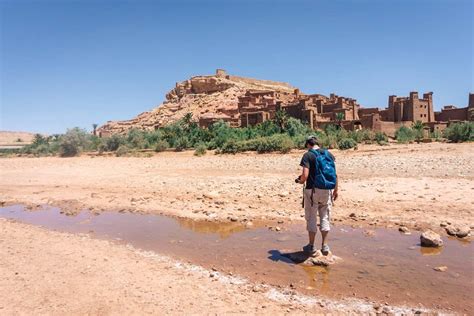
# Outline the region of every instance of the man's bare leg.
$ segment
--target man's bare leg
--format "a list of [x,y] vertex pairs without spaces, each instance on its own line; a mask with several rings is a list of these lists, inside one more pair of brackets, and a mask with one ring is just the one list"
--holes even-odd
[[308,231],[309,240],[309,244],[312,245],[314,245],[315,240],[316,232],[314,232]]
[[322,248],[326,243],[326,239],[328,235],[329,231],[321,231],[322,239]]

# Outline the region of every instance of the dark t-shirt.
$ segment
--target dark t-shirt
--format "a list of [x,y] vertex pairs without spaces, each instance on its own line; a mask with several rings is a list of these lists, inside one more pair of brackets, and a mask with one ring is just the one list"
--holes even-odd
[[[300,163],[300,166],[305,167],[309,169],[309,175],[307,180],[306,181],[306,189],[311,189],[316,186],[315,185],[314,186],[315,182],[314,176],[315,177],[316,158],[315,154],[312,153],[308,151],[303,156]],[[330,153],[329,153],[331,157],[335,160],[335,157]],[[321,150],[316,148],[315,148],[315,150]]]

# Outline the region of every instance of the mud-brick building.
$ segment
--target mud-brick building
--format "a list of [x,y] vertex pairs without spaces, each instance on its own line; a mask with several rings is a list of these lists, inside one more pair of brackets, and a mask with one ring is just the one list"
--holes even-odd
[[400,97],[393,95],[389,96],[387,109],[380,111],[381,116],[383,121],[398,122],[403,122],[408,121],[413,122],[417,121],[426,122],[432,122],[435,120],[433,106],[432,92],[424,93],[423,98],[419,98],[418,92],[410,92],[409,97]]
[[245,95],[238,98],[238,110],[240,114],[240,127],[254,126],[267,120],[273,119],[277,110],[278,103],[277,98],[277,92],[272,90],[266,91],[256,91],[250,90],[245,93]]
[[474,93],[470,93],[467,107],[459,108],[453,105],[444,106],[440,112],[435,112],[435,120],[439,122],[446,122],[469,121],[474,121]]

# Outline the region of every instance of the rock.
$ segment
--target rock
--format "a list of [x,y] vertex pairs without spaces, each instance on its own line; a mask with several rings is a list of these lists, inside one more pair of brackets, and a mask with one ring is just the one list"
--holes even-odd
[[456,236],[460,238],[462,238],[466,237],[470,235],[470,227],[468,226],[462,226],[457,229]]
[[447,271],[448,267],[446,266],[441,266],[433,268],[434,270],[439,272],[443,272]]
[[286,192],[281,192],[277,195],[279,196],[282,197],[284,197],[288,196],[289,193],[285,191]]
[[447,222],[441,222],[440,225],[440,227],[447,227],[448,226]]
[[349,217],[354,218],[356,217],[356,214],[354,213],[350,213]]
[[231,220],[229,221],[236,222],[238,221],[238,218],[235,216],[231,216],[229,219]]
[[443,242],[439,234],[436,233],[430,230],[426,230],[428,231],[423,232],[420,237],[421,246],[426,247],[439,247],[443,246]]
[[409,229],[405,226],[400,226],[399,229],[399,231],[405,234],[409,234],[410,233]]
[[215,199],[219,197],[220,196],[218,192],[214,191],[209,192],[205,193],[203,195],[204,198],[211,199]]
[[275,231],[281,231],[281,228],[278,226],[276,226],[275,229]]
[[326,267],[335,264],[343,259],[334,255],[330,252],[327,256],[323,255],[320,250],[318,250],[313,257],[310,258],[310,262],[314,265]]
[[366,237],[374,237],[376,233],[374,232],[376,231],[372,230],[366,229],[367,230],[363,230],[365,231],[363,232]]
[[465,226],[457,227],[453,225],[448,225],[450,226],[445,227],[445,229],[448,235],[455,236],[461,238],[462,238],[466,237],[470,235],[470,228],[469,226]]
[[455,236],[457,231],[456,227],[449,225],[450,226],[445,227],[446,232],[448,235]]

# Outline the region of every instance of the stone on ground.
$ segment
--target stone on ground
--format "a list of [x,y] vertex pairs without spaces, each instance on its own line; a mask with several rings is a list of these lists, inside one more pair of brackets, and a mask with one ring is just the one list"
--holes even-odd
[[428,231],[423,232],[420,237],[421,246],[426,247],[439,247],[443,246],[443,242],[439,234],[436,233],[430,230],[426,230]]
[[330,252],[327,256],[323,255],[319,249],[312,255],[307,254],[302,251],[290,253],[282,254],[286,257],[298,264],[313,266],[314,265],[326,267],[338,263],[343,259],[334,255]]

